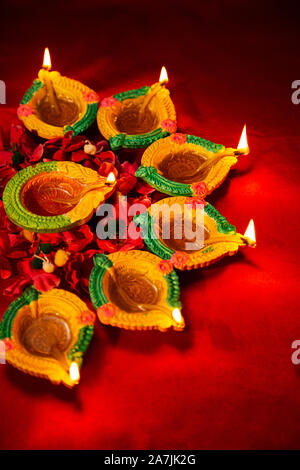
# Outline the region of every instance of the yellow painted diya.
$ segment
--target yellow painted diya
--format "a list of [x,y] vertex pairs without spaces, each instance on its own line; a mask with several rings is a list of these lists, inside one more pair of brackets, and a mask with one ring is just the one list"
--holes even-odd
[[155,142],[147,148],[142,157],[141,165],[136,172],[136,176],[143,178],[149,184],[161,192],[167,194],[174,196],[199,196],[204,197],[209,194],[223,182],[231,168],[237,163],[239,156],[249,152],[246,135],[246,128],[244,127],[241,139],[237,149],[231,148],[226,148],[222,145],[213,143],[202,138],[186,134],[175,133],[165,139],[161,139]]
[[168,90],[164,85],[168,80],[164,66],[160,77],[160,81],[151,86],[144,86],[141,88],[127,91],[105,98],[101,101],[97,117],[98,126],[101,133],[105,138],[109,140],[111,148],[114,150],[122,148],[145,148],[158,139],[165,137],[172,133],[176,132],[177,127],[176,120],[176,112]]
[[93,334],[95,314],[89,310],[84,302],[74,294],[60,289],[54,289],[44,293],[39,292],[33,287],[28,287],[20,297],[13,301],[5,313],[0,326],[0,338],[5,344],[5,360],[18,369],[28,374],[48,379],[55,384],[62,383],[68,387],[72,387],[79,382],[79,372],[82,362],[83,355],[88,346]]
[[[193,197],[174,197],[161,200],[153,205],[145,212],[138,215],[134,218],[135,223],[141,227],[141,232],[145,242],[150,251],[171,263],[176,269],[187,270],[206,266],[228,255],[234,255],[241,247],[248,246],[252,247],[256,246],[253,220],[251,221],[244,235],[237,233],[236,228],[227,221],[213,206],[199,198]],[[164,232],[164,225],[170,228]],[[202,218],[198,217],[201,210]],[[189,227],[187,232],[186,227]]]
[[18,172],[6,185],[3,196],[3,205],[9,219],[15,224],[30,231],[48,233],[68,230],[73,227],[85,223],[92,215],[94,210],[108,197],[114,192],[116,183],[115,177],[111,173],[112,179],[101,176],[95,171],[76,163],[64,161],[60,162],[52,161],[30,166]]
[[177,276],[171,264],[148,252],[133,250],[126,252],[118,252],[108,255],[97,254],[94,258],[94,267],[90,276],[89,287],[91,299],[101,323],[126,329],[139,330],[157,329],[163,332],[172,327],[176,330],[182,330],[185,325],[180,309],[181,305],[179,298],[179,285]]
[[98,109],[98,95],[92,90],[78,81],[62,76],[58,71],[50,71],[51,65],[50,55],[47,48],[45,52],[43,69],[39,71],[38,77],[24,95],[20,103],[17,113],[27,129],[32,132],[36,132],[41,138],[48,139],[58,137],[62,137],[66,132],[71,130],[76,135],[84,132],[95,121]]

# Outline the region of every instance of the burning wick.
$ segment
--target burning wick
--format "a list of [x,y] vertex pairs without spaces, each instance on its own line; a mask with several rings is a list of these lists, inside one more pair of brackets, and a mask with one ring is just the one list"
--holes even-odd
[[139,116],[141,117],[151,101],[156,95],[163,85],[167,83],[168,81],[168,75],[165,66],[163,66],[161,70],[159,81],[153,85],[145,97],[142,105],[139,112]]
[[172,312],[173,319],[178,323],[181,323],[182,321],[182,317],[181,312],[179,308],[174,308],[174,310]]
[[245,124],[241,135],[239,143],[237,147],[237,150],[236,154],[238,155],[242,154],[245,155],[249,154],[249,148],[247,139],[246,124]]
[[110,172],[107,177],[105,184],[109,186],[113,185],[114,184],[116,180],[115,176],[113,172]]
[[52,82],[49,76],[49,73],[51,69],[51,62],[50,53],[48,48],[45,48],[44,54],[43,67],[45,71],[44,76],[43,74],[43,79],[46,85],[47,97],[51,106],[54,107],[56,113],[58,114],[61,112],[60,109]]
[[78,383],[80,379],[80,375],[78,366],[76,362],[72,362],[70,366],[69,372],[71,381],[75,383]]
[[159,81],[159,82],[161,85],[168,82],[168,76],[167,71],[164,65],[161,70]]
[[249,245],[249,246],[254,247],[256,246],[256,239],[254,223],[253,219],[251,219],[248,225],[243,237],[246,239]]

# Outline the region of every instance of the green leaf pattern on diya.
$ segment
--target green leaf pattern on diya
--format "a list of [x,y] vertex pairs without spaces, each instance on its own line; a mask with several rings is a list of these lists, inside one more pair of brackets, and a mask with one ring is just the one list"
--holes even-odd
[[89,105],[88,103],[86,112],[82,118],[77,122],[71,126],[66,126],[64,129],[64,134],[69,131],[73,131],[73,135],[78,135],[82,133],[89,127],[90,127],[95,120],[97,115],[98,109],[98,102],[90,104]]
[[150,89],[150,87],[148,86],[144,86],[138,89],[135,89],[119,93],[114,95],[113,97],[119,101],[122,101],[128,99],[134,99],[144,95],[147,94]]
[[173,196],[193,196],[193,192],[189,184],[178,183],[167,179],[161,175],[157,172],[156,168],[152,167],[146,167],[142,165],[138,169],[135,174],[135,176],[140,177],[153,187],[158,190],[166,194]]
[[237,233],[236,232],[236,227],[230,224],[225,217],[220,214],[211,204],[207,203],[204,208],[204,210],[209,216],[215,220],[217,227],[218,232],[226,234],[232,233],[233,234]]
[[180,295],[180,289],[178,277],[175,271],[173,270],[168,274],[164,276],[168,284],[168,289],[167,302],[170,306],[179,308],[183,307],[179,299]]
[[93,335],[94,329],[93,325],[88,325],[84,327],[79,331],[78,339],[76,343],[73,347],[68,353],[68,359],[72,361],[76,360],[79,364],[80,367],[82,363],[82,357],[88,347]]
[[37,79],[36,78],[33,82],[32,86],[27,90],[22,99],[20,103],[21,104],[27,104],[32,98],[35,93],[44,86],[44,83],[41,81]]
[[134,223],[140,226],[141,232],[142,237],[150,251],[151,251],[158,256],[163,259],[169,260],[173,253],[175,252],[169,248],[160,241],[156,236],[154,228],[154,222],[152,218],[147,211],[138,215],[133,218]]
[[89,280],[89,291],[91,300],[93,305],[96,309],[102,305],[108,303],[108,301],[104,293],[103,288],[102,281],[104,276],[106,272],[113,264],[109,258],[105,255],[101,254],[96,254],[94,258],[94,267],[91,272]]
[[201,146],[207,150],[211,152],[216,153],[224,149],[225,148],[223,145],[214,143],[202,138],[186,134],[187,143],[190,143]]
[[40,292],[36,290],[33,286],[29,286],[31,287],[26,288],[21,296],[12,302],[4,314],[0,326],[0,340],[7,338],[11,338],[12,334],[12,328],[14,320],[19,310],[24,306],[29,304],[33,301],[38,299]]
[[56,162],[43,162],[45,163],[40,163],[36,166],[30,166],[19,171],[6,185],[3,195],[3,204],[8,217],[17,225],[23,228],[33,231],[39,231],[41,224],[45,227],[44,232],[55,232],[59,229],[72,224],[66,215],[48,216],[43,216],[34,214],[25,208],[21,201],[21,192],[22,188],[27,181],[34,176],[42,172],[51,172],[57,170],[57,166]]

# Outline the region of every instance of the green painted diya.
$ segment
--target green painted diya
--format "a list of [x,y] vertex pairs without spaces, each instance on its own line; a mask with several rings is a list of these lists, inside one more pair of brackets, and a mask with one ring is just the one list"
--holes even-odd
[[168,89],[161,83],[156,83],[150,87],[148,86],[116,94],[112,96],[105,98],[101,101],[97,117],[98,126],[101,133],[105,138],[109,140],[111,148],[114,150],[122,148],[145,148],[157,140],[167,136],[176,131],[177,127],[176,120],[176,112]]
[[207,266],[225,256],[235,254],[241,246],[255,246],[255,240],[248,236],[237,233],[236,228],[227,221],[213,206],[199,198],[193,197],[174,197],[161,200],[155,204],[151,205],[149,210],[134,217],[134,222],[141,227],[142,236],[149,250],[161,258],[168,261],[177,269],[184,270]]
[[27,129],[32,132],[36,132],[41,138],[48,139],[57,137],[61,137],[68,131],[73,131],[73,135],[84,133],[93,123],[96,119],[99,99],[97,94],[92,90],[78,81],[63,76],[58,72],[41,69],[37,79],[35,79],[31,87],[27,90],[20,103],[17,113]]
[[197,196],[204,197],[209,194],[223,182],[231,168],[237,163],[238,156],[246,152],[247,149],[240,149],[226,148],[222,145],[213,143],[199,137],[185,134],[175,133],[168,137],[155,142],[147,148],[142,157],[141,165],[136,172],[136,176],[140,177],[160,192],[174,196]]
[[157,329],[163,332],[172,327],[176,330],[184,329],[184,320],[180,312],[181,304],[179,300],[179,285],[177,276],[171,264],[148,252],[133,250],[126,252],[118,252],[108,255],[97,254],[94,258],[94,267],[91,274],[89,284],[90,296],[100,321],[104,324],[132,330],[144,330]]
[[79,370],[82,364],[83,356],[93,335],[95,314],[87,308],[86,304],[74,294],[60,289],[53,289],[47,292],[40,292],[33,287],[28,287],[20,297],[11,303],[4,315],[0,325],[0,340],[5,344],[5,360],[16,368],[28,374],[48,379],[55,384],[62,383],[68,387],[72,387],[79,382]]
[[61,162],[52,161],[30,166],[20,171],[7,183],[3,195],[3,205],[9,219],[18,226],[33,232],[54,232],[65,231],[84,223],[92,216],[93,212],[105,199],[111,195],[115,188],[116,181],[109,182],[107,178],[101,176],[96,172],[79,164],[67,161]]

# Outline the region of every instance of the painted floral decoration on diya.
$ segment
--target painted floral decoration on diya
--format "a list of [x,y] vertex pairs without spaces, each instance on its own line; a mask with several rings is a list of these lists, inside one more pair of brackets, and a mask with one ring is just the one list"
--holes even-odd
[[47,48],[45,52],[43,69],[39,71],[38,77],[24,95],[17,111],[18,116],[23,122],[26,128],[30,131],[34,131],[42,138],[49,139],[57,137],[61,137],[68,131],[72,130],[74,135],[82,133],[95,121],[98,109],[98,96],[95,92],[78,81],[62,76],[58,71],[50,71],[51,65],[49,52]]
[[[161,200],[155,204],[151,205],[149,210],[134,217],[134,222],[141,227],[142,236],[149,250],[163,259],[169,261],[176,269],[187,270],[208,265],[227,255],[233,255],[238,251],[239,247],[248,246],[252,247],[256,246],[253,220],[252,219],[244,235],[237,233],[236,228],[232,225],[211,205],[201,199],[190,197],[174,197]],[[163,223],[169,224],[169,231],[163,232]],[[197,218],[197,211],[202,211],[202,218]],[[184,224],[190,227],[189,232],[185,229]],[[175,236],[176,232],[180,233],[181,237]],[[190,218],[190,225],[187,224],[187,218]]]
[[142,178],[153,187],[163,193],[175,196],[199,196],[204,197],[209,194],[223,182],[231,168],[236,164],[239,156],[249,152],[246,135],[246,126],[244,128],[238,149],[226,148],[222,145],[213,143],[202,138],[184,134],[176,133],[166,138],[157,141],[147,148],[142,157],[141,165],[137,170],[135,175]]
[[100,321],[104,324],[127,329],[140,330],[158,329],[164,331],[172,327],[176,330],[183,330],[185,323],[180,311],[181,305],[179,298],[180,293],[178,279],[171,263],[162,260],[149,252],[133,250],[125,252],[118,252],[108,255],[97,254],[94,258],[94,267],[91,274],[89,286],[91,299]]
[[98,126],[101,133],[105,138],[109,140],[111,148],[114,150],[122,148],[145,148],[155,141],[175,132],[177,128],[175,108],[171,100],[169,90],[166,89],[164,85],[168,80],[165,69],[163,66],[159,82],[151,86],[143,86],[142,88],[124,92],[105,98],[101,101],[97,117]]
[[68,387],[72,387],[79,382],[79,372],[82,362],[82,357],[88,346],[93,334],[95,314],[89,310],[84,302],[74,294],[60,289],[54,289],[44,293],[39,292],[33,287],[28,287],[20,297],[13,301],[5,313],[0,326],[0,339],[4,341],[6,352],[6,360],[15,367],[26,373],[48,379],[55,384],[62,383]]
[[113,173],[109,174],[107,178],[99,175],[96,171],[75,163],[64,161],[60,162],[52,161],[30,166],[18,172],[6,185],[3,195],[3,202],[4,208],[10,220],[18,226],[34,232],[54,232],[65,231],[75,226],[83,224],[92,216],[93,212],[115,189],[116,181]]

